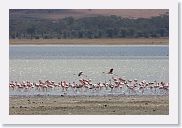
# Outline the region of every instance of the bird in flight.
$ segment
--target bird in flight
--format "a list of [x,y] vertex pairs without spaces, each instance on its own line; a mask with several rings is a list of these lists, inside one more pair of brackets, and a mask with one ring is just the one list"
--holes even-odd
[[111,74],[117,76],[119,75],[113,73],[114,69],[112,68],[108,71],[110,72],[102,72],[106,74]]
[[83,74],[82,70],[81,72],[78,73],[78,76],[84,75]]
[[113,70],[114,70],[112,67],[108,73],[109,74],[113,74]]

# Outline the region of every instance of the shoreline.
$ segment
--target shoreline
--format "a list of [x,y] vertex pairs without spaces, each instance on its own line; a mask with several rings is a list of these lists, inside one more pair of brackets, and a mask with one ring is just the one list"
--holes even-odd
[[151,96],[96,96],[66,96],[62,95],[64,96],[10,96],[9,99],[9,109],[10,115],[168,115],[169,113],[169,97],[168,95],[162,96],[157,95]]
[[167,38],[118,38],[114,39],[114,38],[112,39],[10,39],[9,42],[10,45],[169,45],[169,39]]
[[170,96],[168,94],[162,95],[156,95],[158,94],[154,95],[149,95],[151,94],[147,95],[135,95],[137,94],[133,95],[119,94],[113,94],[99,95],[64,95],[66,94],[61,95],[57,94],[58,95],[52,95],[46,94],[48,95],[44,94],[38,94],[34,95],[9,95],[9,98],[18,98],[22,97],[25,98],[40,97],[163,97],[168,96],[166,97]]

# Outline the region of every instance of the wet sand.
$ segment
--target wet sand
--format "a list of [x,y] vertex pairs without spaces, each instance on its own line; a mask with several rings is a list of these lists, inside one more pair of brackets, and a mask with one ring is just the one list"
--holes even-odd
[[117,38],[115,39],[109,38],[107,39],[31,39],[10,39],[10,40],[9,44],[12,45],[169,45],[169,39],[167,38]]
[[10,96],[9,101],[10,99],[10,105],[9,109],[10,111],[9,115],[165,115],[169,114],[169,97],[167,96],[75,96],[65,96],[61,95],[63,96]]

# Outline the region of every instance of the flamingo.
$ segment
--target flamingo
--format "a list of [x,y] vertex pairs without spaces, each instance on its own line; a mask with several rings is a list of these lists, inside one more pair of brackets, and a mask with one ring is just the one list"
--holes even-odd
[[139,85],[139,89],[143,95],[144,93],[144,84],[141,82]]
[[65,81],[63,82],[64,84],[65,91],[67,91],[69,87],[69,84]]
[[111,80],[108,81],[110,82],[108,86],[111,88],[111,92],[113,92],[114,85],[111,83]]
[[[21,91],[28,92],[32,90],[32,89],[42,91],[44,92],[51,91],[53,90],[62,88],[62,91],[68,92],[69,90],[70,92],[69,88],[72,88],[73,91],[76,92],[79,90],[80,90],[80,92],[86,91],[89,89],[89,90],[96,91],[96,93],[99,93],[103,88],[107,90],[110,88],[112,93],[114,90],[118,91],[119,89],[120,93],[125,93],[125,91],[129,91],[129,94],[137,94],[137,90],[142,96],[144,93],[144,91],[146,91],[150,89],[150,92],[153,93],[153,89],[155,89],[155,94],[159,93],[166,94],[168,93],[169,87],[169,83],[161,82],[157,82],[156,80],[152,82],[149,82],[145,80],[142,80],[141,82],[136,79],[130,80],[132,79],[126,79],[122,77],[114,76],[113,75],[107,84],[106,79],[105,82],[100,81],[96,83],[92,83],[92,81],[93,80],[89,79],[82,78],[78,80],[78,83],[74,82],[67,82],[63,80],[63,81],[57,83],[53,81],[47,80],[45,81],[39,80],[38,83],[29,81],[24,81],[20,82],[16,81],[10,81],[9,84],[9,88],[13,91],[17,89],[17,90],[23,92]],[[111,70],[106,74],[113,74],[113,69],[109,69]],[[83,74],[83,72],[82,72],[80,76],[84,75]],[[126,88],[127,90],[124,89]],[[156,90],[158,89],[159,91]]]

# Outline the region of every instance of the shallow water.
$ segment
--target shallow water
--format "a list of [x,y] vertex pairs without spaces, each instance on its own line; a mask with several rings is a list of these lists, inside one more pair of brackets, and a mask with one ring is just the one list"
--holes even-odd
[[[10,46],[10,81],[19,81],[19,82],[28,80],[32,82],[38,82],[39,79],[44,80],[52,80],[59,83],[62,79],[70,82],[74,81],[78,83],[79,77],[76,75],[82,70],[87,77],[87,78],[92,79],[92,82],[95,83],[100,81],[102,82],[107,81],[111,79],[112,75],[106,75],[102,72],[108,72],[110,68],[114,68],[114,73],[118,75],[127,79],[137,79],[140,81],[145,80],[151,82],[155,80],[160,81],[169,82],[169,64],[168,55],[169,53],[168,46],[86,46],[70,46],[64,45],[66,46]],[[41,94],[63,94],[58,90],[54,90],[46,93],[44,92]],[[84,94],[97,94],[94,90],[94,92],[85,91],[80,93]],[[22,94],[22,92],[14,92],[10,91],[10,94],[16,95]],[[98,93],[99,94],[110,94],[108,90],[103,91]],[[111,93],[123,94],[121,91],[116,90]],[[71,90],[66,94],[74,95],[75,93]],[[32,91],[28,94],[36,94],[41,92]],[[146,90],[146,94],[150,94],[150,92]]]

